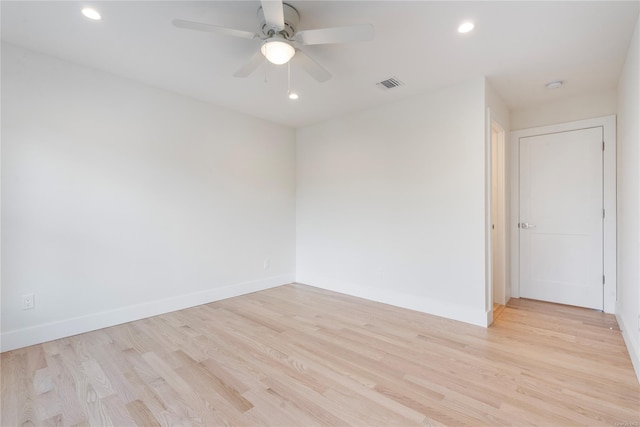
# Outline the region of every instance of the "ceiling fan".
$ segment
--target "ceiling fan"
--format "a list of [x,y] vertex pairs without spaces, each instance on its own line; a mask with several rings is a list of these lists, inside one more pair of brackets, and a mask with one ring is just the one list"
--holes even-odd
[[229,36],[250,39],[258,39],[263,41],[261,48],[250,58],[248,62],[234,73],[234,77],[246,77],[253,73],[265,59],[275,64],[285,64],[295,57],[295,61],[312,77],[319,82],[325,82],[331,78],[331,74],[322,66],[296,46],[343,43],[372,40],[374,36],[374,27],[370,24],[348,26],[298,31],[299,13],[295,8],[281,0],[261,0],[261,5],[258,10],[257,14],[260,20],[260,33],[254,33],[247,31],[222,27],[204,23],[174,19],[172,24],[179,28],[208,32]]

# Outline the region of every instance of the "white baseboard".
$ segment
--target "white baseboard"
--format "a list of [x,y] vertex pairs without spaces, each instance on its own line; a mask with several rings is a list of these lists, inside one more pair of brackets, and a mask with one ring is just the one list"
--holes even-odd
[[5,332],[0,335],[0,351],[7,351],[104,328],[145,318],[212,302],[279,286],[293,282],[295,278],[293,274],[271,277],[249,282],[245,282],[172,297],[79,317],[52,322],[16,330]]
[[492,312],[488,312],[483,309],[475,309],[465,306],[448,303],[419,296],[401,293],[392,290],[376,288],[344,283],[339,283],[333,280],[314,277],[298,278],[297,282],[327,290],[408,309],[484,327],[489,325],[488,321]]
[[619,326],[622,332],[622,335],[626,346],[639,383],[640,383],[640,354],[636,346],[638,344],[634,342],[629,335],[629,331],[633,331],[633,329],[628,327],[625,323],[622,317],[616,312],[616,318]]

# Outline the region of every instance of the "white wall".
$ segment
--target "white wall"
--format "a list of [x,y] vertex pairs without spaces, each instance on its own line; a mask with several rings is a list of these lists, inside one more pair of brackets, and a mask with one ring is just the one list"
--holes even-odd
[[[2,350],[13,348],[290,282],[295,279],[295,133],[292,129],[221,109],[184,97],[8,45],[2,45]],[[21,295],[35,292],[35,310],[21,311]],[[264,258],[270,257],[270,269],[263,269]]]
[[515,109],[511,111],[511,126],[512,130],[517,130],[549,125],[592,118],[607,116],[616,114],[617,110],[617,95],[614,88],[608,91],[592,93],[574,97],[558,101],[523,109]]
[[640,378],[640,333],[638,327],[640,316],[640,229],[639,225],[640,217],[640,97],[640,44],[639,23],[637,22],[624,67],[619,80],[618,91],[618,118],[617,125],[618,157],[617,161],[618,173],[617,179],[618,189],[618,232],[617,237],[618,269],[617,274],[618,286],[617,317],[635,367],[639,380]]
[[486,326],[485,294],[485,79],[478,79],[413,98],[297,130],[297,281],[307,284]]

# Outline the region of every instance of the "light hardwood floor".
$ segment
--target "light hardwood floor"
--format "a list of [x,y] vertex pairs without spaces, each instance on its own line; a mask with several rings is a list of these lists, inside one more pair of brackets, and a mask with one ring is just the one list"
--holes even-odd
[[1,354],[1,426],[54,425],[114,425],[118,426],[191,425],[266,425],[273,426],[362,425],[390,426],[481,425],[640,425],[640,389],[614,317],[595,311],[526,300],[512,300],[492,326],[487,329],[300,285],[289,285]]

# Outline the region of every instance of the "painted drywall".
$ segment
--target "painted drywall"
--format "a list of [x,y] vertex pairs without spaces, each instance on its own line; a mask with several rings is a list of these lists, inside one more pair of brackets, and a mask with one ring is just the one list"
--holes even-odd
[[399,102],[299,129],[297,133],[297,239],[296,276],[298,282],[481,325],[486,325],[485,286],[485,80],[481,78]]
[[[487,272],[493,274],[498,274],[492,271],[492,253],[490,244],[491,228],[491,174],[492,166],[490,162],[491,156],[490,150],[491,146],[491,121],[495,121],[504,131],[504,148],[501,154],[503,166],[502,175],[504,180],[498,186],[503,194],[502,202],[498,204],[499,216],[504,223],[505,230],[503,235],[498,234],[499,242],[494,242],[495,245],[501,245],[504,255],[504,262],[498,262],[498,267],[502,270],[501,274],[504,282],[504,300],[508,301],[511,296],[510,271],[510,235],[511,231],[509,217],[510,196],[509,185],[509,165],[510,153],[508,141],[508,137],[511,127],[510,112],[506,104],[490,83],[485,82],[485,111],[487,111],[486,124],[486,137],[487,159],[486,168],[488,173],[487,178],[487,245]],[[491,289],[492,277],[487,274],[486,310],[492,314],[493,300]]]
[[511,113],[505,102],[500,95],[489,82],[485,82],[485,104],[490,110],[491,119],[495,120],[506,132],[509,132],[511,128]]
[[[2,58],[2,350],[18,347],[290,282],[295,279],[295,130],[218,108],[191,99],[3,43]],[[35,293],[35,309],[21,310],[21,295]],[[269,257],[269,269],[263,266]]]
[[548,103],[524,109],[516,109],[511,111],[511,126],[512,130],[517,130],[543,126],[586,119],[607,116],[616,114],[617,110],[617,94],[615,88],[607,91],[588,94]]
[[640,104],[640,43],[639,24],[637,23],[629,48],[625,64],[619,80],[618,91],[618,105],[617,138],[618,146],[617,167],[618,205],[617,262],[618,298],[616,311],[619,324],[621,328],[639,379],[640,379],[640,334],[639,330],[640,310],[640,229],[639,225],[640,211]]

